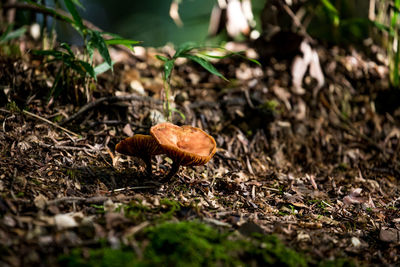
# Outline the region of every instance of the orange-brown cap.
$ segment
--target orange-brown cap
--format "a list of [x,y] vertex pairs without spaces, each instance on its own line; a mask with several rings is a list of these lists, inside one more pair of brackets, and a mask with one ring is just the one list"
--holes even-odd
[[216,143],[213,137],[212,137],[202,130],[198,128],[190,126],[179,126],[169,123],[161,123],[150,128],[150,133],[162,148],[164,153],[168,155],[172,159],[179,162],[183,166],[191,166],[204,165],[212,158],[216,151]]
[[116,151],[123,154],[142,158],[149,157],[153,155],[157,155],[163,153],[162,149],[153,137],[149,135],[137,134],[133,136],[125,139],[118,143],[115,148]]

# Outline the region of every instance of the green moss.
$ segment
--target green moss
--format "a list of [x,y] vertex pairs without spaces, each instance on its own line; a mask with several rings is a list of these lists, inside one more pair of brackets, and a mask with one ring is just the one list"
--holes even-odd
[[348,164],[344,163],[339,163],[339,164],[336,168],[338,171],[343,172],[347,171],[349,168]]
[[19,107],[18,106],[15,101],[10,101],[12,102],[8,102],[6,106],[7,109],[12,112],[16,113],[20,113],[21,111]]
[[149,264],[161,264],[163,263],[168,266],[201,266],[221,259],[223,254],[222,236],[214,229],[204,224],[193,222],[183,222],[179,223],[165,223],[147,230],[147,232],[151,245],[144,251]]
[[102,214],[105,213],[104,206],[105,205],[101,205],[91,204],[90,206],[96,209],[96,213],[98,214]]
[[148,207],[143,205],[136,200],[133,200],[127,205],[122,206],[123,210],[124,208],[124,213],[126,217],[134,221],[135,222],[140,222],[145,220],[147,216],[151,211],[152,210]]
[[74,249],[69,256],[62,256],[58,259],[61,266],[74,267],[86,267],[90,266],[105,267],[111,266],[116,267],[137,266],[139,262],[138,261],[134,252],[133,251],[117,249],[105,248],[99,249],[93,249],[89,251],[88,256],[84,257],[82,249]]
[[291,249],[286,247],[276,236],[270,235],[257,235],[257,242],[249,243],[251,242],[243,243],[242,247],[247,245],[245,250],[248,255],[246,256],[254,261],[256,260],[257,265],[262,266],[302,266],[307,266],[307,260],[305,256]]
[[17,58],[21,57],[20,47],[16,44],[3,44],[1,45],[0,46],[0,56],[2,56],[12,58]]
[[168,220],[172,219],[181,208],[181,204],[177,201],[165,198],[160,200],[160,205],[156,208],[151,208],[143,205],[137,200],[132,201],[127,205],[122,206],[126,217],[133,220],[133,221],[138,222],[146,220],[151,220],[159,223]]
[[260,109],[265,111],[266,112],[272,112],[270,113],[276,112],[277,108],[279,105],[279,103],[275,100],[270,100],[263,103],[263,104],[259,106]]
[[161,220],[168,220],[172,218],[181,208],[181,204],[177,201],[164,198],[160,200],[160,212],[162,212],[161,216],[160,217]]
[[126,247],[115,250],[107,247],[103,247],[86,251],[82,249],[75,249],[70,254],[60,257],[60,264],[64,266],[249,266],[307,266],[307,259],[302,255],[288,248],[277,238],[271,235],[259,235],[245,238],[235,233],[221,232],[216,229],[202,223],[193,221],[186,221],[177,223],[167,222],[145,229],[137,238],[142,250],[142,258],[137,257],[132,248]]
[[75,179],[77,177],[78,171],[74,169],[67,169],[66,171],[66,175],[70,177],[71,179]]

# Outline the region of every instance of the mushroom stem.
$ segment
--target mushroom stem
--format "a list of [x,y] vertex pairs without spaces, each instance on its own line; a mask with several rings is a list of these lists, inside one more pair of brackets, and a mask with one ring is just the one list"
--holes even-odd
[[168,174],[163,178],[162,178],[160,182],[163,183],[165,183],[171,180],[171,179],[178,171],[181,164],[181,161],[179,160],[175,160],[173,163],[171,168]]
[[151,176],[152,174],[151,156],[147,156],[149,157],[144,157],[143,160],[145,163],[146,167],[145,171],[146,170],[147,175]]

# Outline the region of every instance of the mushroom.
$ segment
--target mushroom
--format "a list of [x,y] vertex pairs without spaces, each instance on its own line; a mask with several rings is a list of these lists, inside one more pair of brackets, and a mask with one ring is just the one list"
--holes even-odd
[[216,151],[216,143],[213,137],[212,137],[202,130],[198,128],[186,125],[180,127],[176,125],[165,122],[151,127],[150,132],[165,154],[173,160],[173,164],[170,171],[162,181],[163,182],[169,181],[177,172],[180,166],[197,166],[206,164],[213,156]]
[[116,145],[115,150],[120,153],[123,154],[140,158],[145,162],[146,166],[146,170],[147,174],[151,175],[152,171],[151,162],[151,157],[154,155],[158,155],[163,153],[162,149],[153,137],[149,135],[137,134],[133,136],[125,139],[120,142]]

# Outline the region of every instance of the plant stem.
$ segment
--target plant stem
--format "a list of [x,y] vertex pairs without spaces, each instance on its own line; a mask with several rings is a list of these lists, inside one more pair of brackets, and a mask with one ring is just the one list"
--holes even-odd
[[169,99],[170,89],[171,87],[169,81],[165,81],[164,84],[165,101],[164,104],[164,114],[166,117],[167,121],[171,121],[171,112],[172,114],[170,107]]

